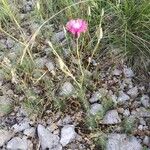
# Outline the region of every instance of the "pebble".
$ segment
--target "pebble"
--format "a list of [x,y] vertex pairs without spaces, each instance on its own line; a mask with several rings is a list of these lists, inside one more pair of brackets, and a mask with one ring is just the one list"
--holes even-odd
[[101,104],[95,103],[93,105],[92,103],[90,110],[90,114],[95,115],[99,112],[102,112],[103,114],[103,106]]
[[7,144],[7,149],[10,150],[28,150],[28,143],[27,139],[23,139],[19,137],[14,137],[14,138],[10,140]]
[[0,96],[0,117],[4,116],[5,115],[6,115],[12,111],[12,106],[13,108],[12,103],[14,101],[6,96]]
[[102,121],[103,124],[116,124],[121,122],[121,120],[118,114],[117,110],[111,110],[107,112]]
[[51,150],[62,150],[62,147],[60,143],[59,142],[59,138],[58,136],[53,134],[47,129],[43,126],[42,125],[38,125],[38,126],[37,130],[39,139],[41,146],[42,150],[50,149]]
[[100,92],[98,90],[96,93],[95,91],[92,95],[92,97],[88,100],[92,103],[96,102],[102,98],[102,96]]
[[138,90],[137,86],[136,86],[132,88],[126,93],[129,95],[133,98],[137,97],[138,95]]
[[142,131],[143,129],[143,125],[139,125],[138,127],[139,128],[137,129]]
[[36,131],[34,127],[30,127],[32,128],[25,129],[23,133],[25,133],[23,134],[29,137],[34,137],[35,135],[35,133]]
[[10,38],[7,38],[6,43],[5,43],[8,49],[10,49],[14,46],[15,42],[15,41]]
[[51,40],[53,41],[51,42],[57,43],[61,42],[65,39],[65,35],[64,31],[60,31],[60,32],[54,34]]
[[61,137],[60,144],[61,142],[62,146],[65,146],[69,143],[73,141],[76,137],[77,133],[75,131],[75,126],[71,125],[65,125],[61,130]]
[[46,63],[48,62],[47,58],[43,57],[41,58],[37,58],[35,61],[36,66],[40,69],[43,69],[44,68]]
[[116,76],[120,76],[122,73],[122,71],[118,69],[116,69],[111,73]]
[[130,112],[127,108],[126,110],[124,110],[123,114],[126,118],[127,117],[130,115]]
[[150,147],[150,137],[149,136],[145,136],[143,140],[143,144]]
[[60,91],[60,95],[68,96],[69,95],[73,93],[74,89],[73,85],[69,82],[65,82],[62,86]]
[[123,103],[129,100],[130,100],[130,98],[127,94],[122,91],[119,92],[119,96],[117,100],[117,101]]
[[139,142],[136,137],[132,136],[133,137],[127,137],[127,135],[123,134],[110,134],[108,137],[108,141],[106,146],[106,150],[142,150],[142,146]]
[[44,65],[48,68],[48,69],[50,72],[54,71],[55,68],[53,62],[49,61]]
[[123,74],[124,72],[125,77],[129,78],[134,77],[134,74],[131,68],[127,68],[127,67],[123,69]]
[[16,124],[12,126],[13,129],[15,133],[23,131],[26,129],[30,128],[29,122],[21,122],[18,124]]
[[2,147],[6,142],[10,140],[13,135],[14,134],[10,131],[4,129],[0,129],[0,147]]
[[148,95],[142,95],[141,100],[142,105],[146,108],[150,108],[150,99]]

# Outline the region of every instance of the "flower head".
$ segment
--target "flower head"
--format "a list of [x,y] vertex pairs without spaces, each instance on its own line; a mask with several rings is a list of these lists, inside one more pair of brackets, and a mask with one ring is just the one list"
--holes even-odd
[[84,34],[87,30],[88,24],[85,20],[79,19],[73,20],[73,19],[69,21],[68,21],[66,25],[66,29],[71,33],[77,37],[78,37],[81,35],[79,34],[83,32]]

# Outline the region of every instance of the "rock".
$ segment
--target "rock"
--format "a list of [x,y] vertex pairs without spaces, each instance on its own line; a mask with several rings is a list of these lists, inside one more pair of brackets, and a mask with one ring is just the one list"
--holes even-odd
[[35,128],[34,127],[30,127],[32,128],[25,129],[23,133],[25,133],[23,134],[29,137],[34,137],[35,135]]
[[95,103],[93,105],[92,103],[90,110],[90,114],[95,115],[99,112],[102,112],[103,114],[103,106],[101,104]]
[[150,137],[146,136],[145,136],[143,140],[143,144],[150,147]]
[[119,94],[119,96],[117,100],[118,102],[123,103],[131,99],[130,98],[130,97],[122,91],[120,91]]
[[52,42],[56,43],[60,43],[61,42],[65,39],[65,35],[64,31],[60,31],[60,32],[54,34],[51,40],[52,40]]
[[124,110],[123,114],[126,118],[127,117],[130,115],[130,112],[127,108],[126,110]]
[[62,124],[65,125],[72,123],[72,121],[71,116],[67,115],[62,121]]
[[88,100],[92,103],[96,102],[102,98],[102,96],[100,92],[98,90],[96,93],[95,91],[92,95],[92,97]]
[[141,100],[142,105],[146,108],[149,108],[150,106],[150,99],[148,95],[142,95]]
[[150,117],[150,110],[146,110],[145,108],[141,107],[139,108],[138,108],[135,115],[138,117]]
[[13,135],[14,134],[10,131],[4,129],[0,129],[0,147],[2,147],[6,142],[10,140]]
[[62,147],[60,143],[59,142],[59,137],[56,135],[54,135],[48,130],[43,126],[42,125],[38,125],[38,126],[37,130],[39,139],[41,146],[42,150],[50,149],[51,150],[62,150]]
[[72,125],[66,125],[62,128],[61,133],[61,137],[60,144],[61,142],[62,146],[66,146],[67,144],[71,142],[75,139],[77,134],[74,129],[76,128]]
[[139,125],[138,127],[139,128],[137,129],[142,131],[143,129],[143,125]]
[[27,139],[22,139],[19,137],[14,137],[14,138],[10,140],[7,144],[7,150],[28,150],[28,144]]
[[107,112],[102,121],[103,124],[116,124],[121,122],[121,118],[120,120],[117,110],[111,110]]
[[49,61],[44,65],[48,68],[49,71],[55,75],[55,70],[54,72],[55,68],[53,62]]
[[12,127],[15,133],[23,131],[26,129],[30,128],[29,122],[21,122],[21,123],[13,125]]
[[14,46],[15,42],[15,41],[10,38],[7,38],[6,43],[5,43],[8,49],[10,49]]
[[61,88],[60,95],[62,95],[67,96],[72,94],[74,90],[74,89],[73,85],[69,82],[65,82],[62,86]]
[[43,69],[44,68],[46,63],[48,62],[47,58],[43,57],[41,58],[37,58],[35,61],[36,66],[40,69]]
[[0,117],[4,116],[5,115],[6,115],[11,112],[13,107],[12,104],[13,100],[9,98],[6,96],[0,96]]
[[115,69],[112,73],[113,75],[118,76],[122,74],[122,71],[118,69]]
[[131,68],[127,68],[127,67],[123,69],[123,74],[124,72],[125,77],[129,78],[134,77],[134,74]]
[[108,137],[108,141],[106,146],[106,150],[142,150],[142,146],[134,136],[133,136],[129,138],[124,134],[110,134]]
[[138,90],[137,86],[136,86],[132,88],[126,93],[129,95],[133,98],[137,97],[138,95]]

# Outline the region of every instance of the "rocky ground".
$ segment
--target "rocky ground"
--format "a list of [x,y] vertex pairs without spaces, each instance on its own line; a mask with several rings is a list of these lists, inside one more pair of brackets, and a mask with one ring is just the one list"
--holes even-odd
[[[49,150],[94,150],[98,149],[115,150],[150,150],[150,84],[148,80],[141,80],[132,69],[118,59],[116,64],[112,59],[104,58],[104,60],[99,62],[98,58],[93,60],[90,70],[86,72],[90,78],[88,82],[88,90],[86,93],[86,97],[90,106],[89,114],[85,114],[80,104],[77,100],[76,93],[76,88],[70,79],[64,80],[60,73],[58,76],[58,64],[50,56],[51,50],[45,43],[35,44],[37,48],[35,52],[35,63],[38,69],[44,71],[49,72],[45,79],[50,80],[53,76],[54,78],[62,83],[56,85],[56,97],[65,97],[68,101],[66,110],[60,111],[55,111],[52,106],[46,103],[39,108],[38,113],[33,111],[31,112],[25,107],[24,102],[27,95],[22,90],[21,92],[17,90],[19,84],[21,84],[17,74],[12,70],[14,61],[19,56],[20,45],[9,37],[5,36],[4,34],[0,34],[0,60],[2,65],[0,67],[0,149],[17,150]],[[32,11],[34,3],[32,1],[28,1],[21,7],[23,20]],[[65,36],[63,31],[58,31],[57,33],[53,33],[51,40],[56,43],[58,42],[65,43]],[[38,86],[31,86],[35,94],[30,96],[31,99],[37,100],[36,94],[42,97],[43,91],[39,84]],[[30,24],[30,22],[24,22],[27,34],[34,32],[36,24]],[[91,122],[97,124],[93,130],[89,124],[90,120],[85,118],[90,115],[95,120]],[[64,48],[63,52],[65,58],[69,55],[69,51]],[[6,68],[11,71],[11,78],[9,73],[7,74]],[[100,138],[100,145],[96,143]],[[42,48],[42,53],[37,50]]]

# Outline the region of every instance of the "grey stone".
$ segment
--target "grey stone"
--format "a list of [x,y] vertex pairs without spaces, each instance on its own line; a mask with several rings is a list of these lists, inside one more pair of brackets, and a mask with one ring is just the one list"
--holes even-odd
[[113,75],[118,76],[122,74],[122,71],[118,69],[115,69],[112,73]]
[[51,73],[55,68],[53,62],[49,61],[44,65],[48,68],[48,69]]
[[10,49],[14,46],[15,42],[15,41],[10,38],[7,38],[6,43],[5,43],[8,49]]
[[125,77],[129,78],[134,77],[134,74],[131,68],[129,68],[125,67],[123,70]]
[[36,66],[41,69],[43,69],[44,68],[46,63],[48,62],[47,58],[43,57],[41,58],[37,58],[35,61]]
[[100,92],[98,90],[96,93],[95,91],[92,95],[92,97],[88,100],[92,103],[96,102],[102,98],[102,96]]
[[14,101],[6,96],[0,96],[0,117],[4,116],[5,115],[6,115],[12,111],[13,103],[12,102]]
[[138,127],[139,128],[137,129],[142,131],[143,129],[143,125],[139,125]]
[[130,137],[130,138],[128,137],[124,134],[110,134],[108,137],[108,141],[107,143],[106,150],[142,150],[142,146],[134,136]]
[[0,147],[2,147],[6,142],[10,140],[13,135],[14,134],[10,131],[4,129],[0,129]]
[[92,103],[90,110],[90,114],[95,115],[99,112],[102,112],[103,114],[103,106],[101,104],[95,103],[93,105]]
[[32,128],[25,129],[23,133],[25,133],[23,134],[29,137],[34,137],[35,135],[35,128],[34,127],[30,127]]
[[63,126],[64,125],[68,124],[72,122],[71,116],[67,115],[62,121]]
[[22,139],[19,137],[14,137],[14,138],[10,140],[7,144],[7,150],[28,150],[28,144],[27,139]]
[[128,117],[130,114],[130,112],[127,108],[123,113],[124,116]]
[[150,99],[148,95],[142,95],[141,100],[142,105],[146,108],[149,108],[150,106]]
[[51,150],[62,150],[62,147],[60,143],[59,142],[59,138],[58,136],[53,134],[47,129],[43,126],[42,125],[38,125],[37,132],[38,130],[38,135],[42,150],[50,149]]
[[26,129],[30,128],[29,122],[21,122],[21,123],[13,125],[12,127],[15,133],[23,131]]
[[119,96],[117,100],[118,102],[123,103],[129,100],[130,100],[130,98],[127,94],[122,91],[120,91],[119,94]]
[[150,147],[150,137],[149,136],[145,136],[143,140],[143,144]]
[[117,110],[111,110],[107,112],[102,121],[103,124],[117,124],[121,122],[121,120],[118,114]]
[[138,90],[137,86],[136,86],[132,88],[126,93],[129,95],[133,98],[137,97],[138,95]]
[[149,119],[150,115],[150,110],[148,110],[142,107],[138,108],[135,114],[137,117],[148,117]]
[[53,35],[51,40],[53,41],[51,42],[57,43],[61,42],[65,39],[65,35],[64,31],[59,31],[61,32],[56,33]]
[[61,130],[61,137],[60,144],[61,142],[62,146],[66,146],[67,144],[71,142],[75,139],[77,134],[74,129],[76,128],[72,125],[65,125]]
[[69,82],[65,82],[62,86],[61,88],[60,95],[62,95],[67,96],[72,94],[74,90],[74,89],[73,85]]

